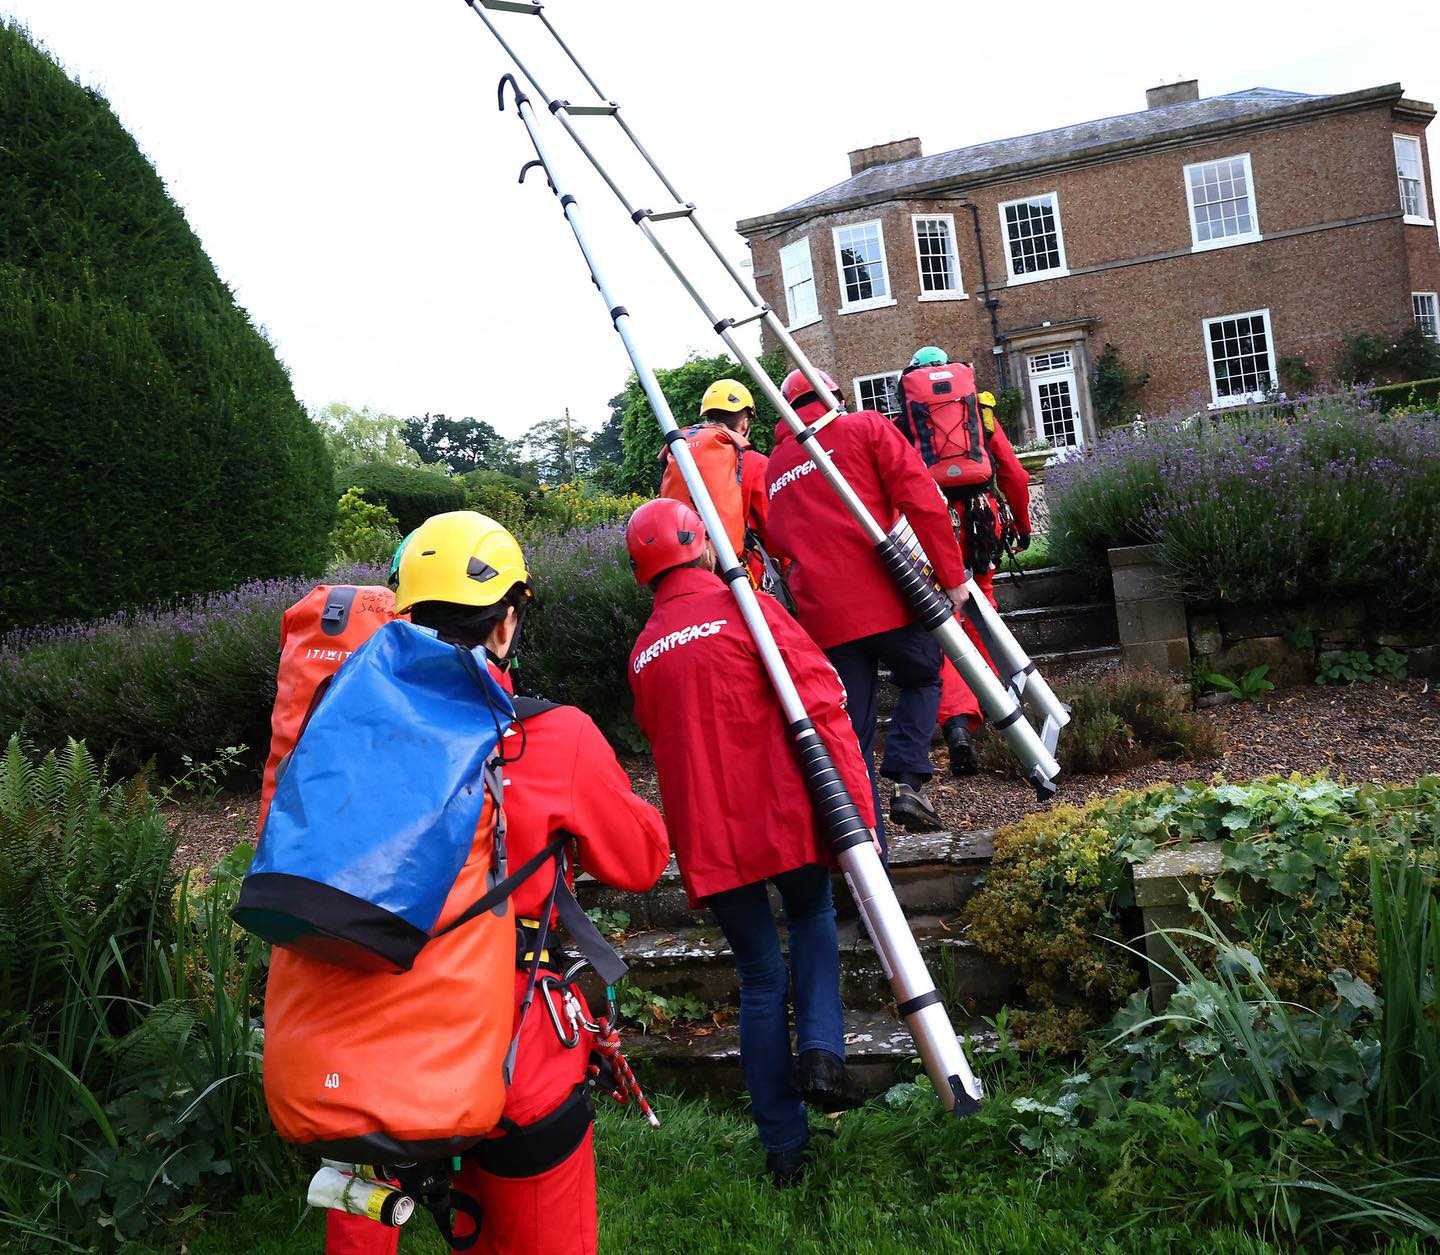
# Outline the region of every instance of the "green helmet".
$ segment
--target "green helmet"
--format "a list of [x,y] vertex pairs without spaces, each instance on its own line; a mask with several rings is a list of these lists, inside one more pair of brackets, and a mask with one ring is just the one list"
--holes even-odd
[[917,350],[911,359],[910,367],[923,366],[944,365],[948,363],[948,356],[944,350],[934,346],[926,346]]
[[387,582],[389,587],[393,589],[397,588],[399,580],[399,570],[401,559],[410,540],[413,532],[402,539],[394,554]]

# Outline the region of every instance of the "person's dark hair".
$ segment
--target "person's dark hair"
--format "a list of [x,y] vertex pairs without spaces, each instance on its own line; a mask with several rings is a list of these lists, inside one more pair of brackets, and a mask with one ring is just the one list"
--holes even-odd
[[498,602],[488,606],[471,606],[445,601],[422,601],[411,607],[410,618],[417,625],[434,630],[442,641],[469,649],[482,647],[510,608],[514,607],[522,620],[530,599],[523,584],[517,582]]
[[749,414],[753,426],[755,417],[753,408],[746,407],[740,411],[710,410],[701,415],[702,422],[722,425],[733,431],[738,431],[742,420]]

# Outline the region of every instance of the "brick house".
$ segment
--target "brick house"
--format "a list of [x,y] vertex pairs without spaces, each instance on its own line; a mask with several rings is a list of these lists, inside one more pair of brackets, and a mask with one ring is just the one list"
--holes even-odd
[[1415,321],[1440,336],[1440,240],[1423,136],[1435,106],[1404,98],[1399,84],[1323,97],[1259,88],[1202,100],[1194,80],[1149,90],[1145,111],[924,157],[917,138],[851,152],[849,179],[779,211],[741,221],[761,294],[781,312],[804,352],[843,383],[852,404],[890,410],[890,383],[916,347],[934,343],[975,364],[982,387],[1018,387],[1024,399],[1023,436],[1074,445],[1092,439],[1097,429],[1089,382],[1103,345],[1114,344],[1124,365],[1151,375],[1138,403],[1157,413],[1178,406],[1235,404],[1281,384],[1280,358],[1305,357],[1321,381],[1329,379],[1347,332],[1397,332]]

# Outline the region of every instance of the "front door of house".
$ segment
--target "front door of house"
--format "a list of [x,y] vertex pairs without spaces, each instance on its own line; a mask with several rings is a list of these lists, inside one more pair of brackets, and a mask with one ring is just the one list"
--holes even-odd
[[1038,435],[1055,447],[1084,445],[1078,405],[1076,374],[1072,352],[1066,348],[1032,354],[1028,360],[1031,408]]

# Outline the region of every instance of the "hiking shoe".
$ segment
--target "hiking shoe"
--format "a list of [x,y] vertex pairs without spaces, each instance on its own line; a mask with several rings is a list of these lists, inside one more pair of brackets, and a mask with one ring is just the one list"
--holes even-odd
[[904,783],[897,783],[891,800],[890,819],[908,831],[915,832],[937,831],[942,826],[939,815],[923,790]]
[[954,776],[965,776],[977,774],[978,765],[966,722],[963,717],[949,721],[945,726],[944,737],[949,753],[949,771]]
[[863,1106],[868,1096],[866,1090],[850,1075],[843,1060],[832,1052],[820,1048],[803,1051],[795,1068],[794,1085],[805,1101],[822,1112],[831,1114]]
[[777,1189],[784,1189],[796,1185],[808,1170],[810,1163],[808,1156],[808,1145],[793,1151],[785,1152],[766,1152],[766,1169]]

